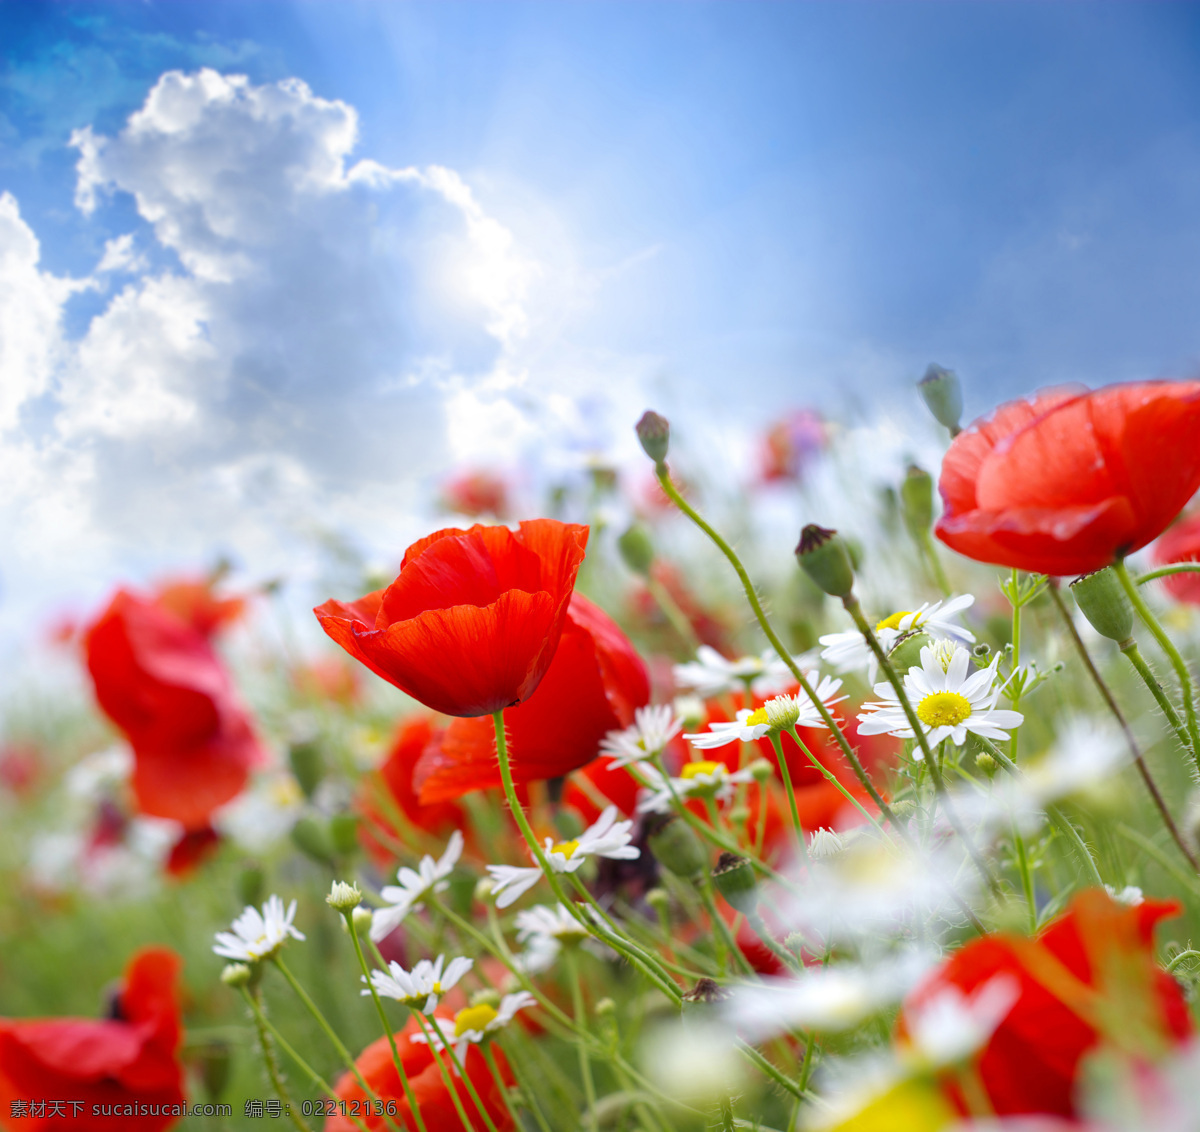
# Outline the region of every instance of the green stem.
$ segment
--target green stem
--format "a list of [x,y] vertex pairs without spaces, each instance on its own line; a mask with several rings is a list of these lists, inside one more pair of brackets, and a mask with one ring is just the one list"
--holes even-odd
[[784,965],[795,973],[802,974],[804,970],[804,966],[797,957],[782,944],[778,942],[756,909],[747,915],[747,919],[752,929],[758,937]]
[[[598,1124],[596,1109],[596,1095],[588,1050],[583,1043],[577,1043],[579,1065],[585,1100],[589,1115],[589,1122],[593,1132],[597,1132]],[[586,1012],[577,953],[569,948],[566,957],[569,970],[574,1015],[576,1024],[582,1028],[586,1028]]]
[[935,581],[944,598],[948,598],[952,595],[948,580],[937,552],[936,545],[928,528],[924,528],[918,544],[923,548],[931,566]]
[[1083,662],[1106,705],[1121,729],[1142,779],[1167,829],[1176,845],[1195,871],[1200,872],[1200,864],[1184,840],[1154,779],[1138,743],[1115,698],[1092,659],[1063,601],[1056,578],[1050,580],[1049,588],[1052,598]]
[[1181,573],[1200,572],[1200,562],[1182,562],[1166,566],[1139,576],[1136,580],[1136,584],[1140,586],[1150,581],[1167,576]]
[[[266,1070],[274,1090],[292,1121],[300,1132],[311,1132],[291,1098],[284,1084],[281,1071],[271,1045],[272,1027],[263,1013],[259,997],[261,993],[257,988],[253,994],[243,986],[242,991],[253,1013],[257,1032]],[[331,1089],[327,1095],[334,1095]]]
[[[542,1132],[552,1132],[540,1107],[523,1071],[518,1071],[516,1056],[510,1047],[507,1057],[507,1061],[519,1088],[525,1106],[529,1109]],[[491,1070],[498,1083],[502,1081],[495,1060],[495,1056],[489,1045],[484,1050]],[[519,1129],[522,1125],[518,1120],[514,1126]]]
[[973,864],[990,891],[995,895],[1000,895],[1002,891],[973,842],[968,836],[949,798],[940,767],[931,750],[924,728],[909,700],[903,681],[897,673],[863,614],[857,597],[852,592],[843,598],[843,605],[850,614],[875,656],[880,667],[896,694],[901,708],[923,754],[948,821],[962,842]]
[[1116,574],[1140,618],[1150,631],[1174,667],[1179,683],[1193,752],[1200,756],[1200,728],[1198,724],[1193,694],[1192,679],[1184,659],[1147,604],[1130,576],[1124,559],[1119,559],[1113,567]]
[[895,826],[900,825],[889,807],[875,787],[844,732],[812,686],[769,622],[753,584],[736,553],[718,532],[692,508],[673,485],[666,463],[658,462],[655,468],[656,475],[664,491],[680,511],[699,527],[721,552],[737,574],[756,619],[768,640],[814,706],[859,780],[889,823]]
[[651,575],[645,575],[645,582],[647,590],[663,612],[672,628],[691,652],[695,651],[701,643],[690,621],[664,585]]
[[358,933],[353,921],[353,912],[346,912],[344,916],[365,981],[377,1011],[391,1050],[395,1067],[401,1083],[404,1094],[420,1132],[427,1132],[424,1119],[415,1100],[410,1084],[399,1053],[393,1030],[371,977],[371,972],[366,960]]
[[[1022,604],[1018,570],[1014,567],[1011,575],[1012,603],[1012,645],[1013,649],[1012,666],[1012,674],[1018,674],[1020,666],[1021,636],[1022,619],[1021,614]],[[1012,728],[1010,739],[1010,757],[1014,762],[1018,762],[1019,726]],[[1014,711],[1019,710],[1020,695],[1019,691],[1012,699],[1011,704]]]
[[[434,1060],[438,1066],[441,1077],[465,1132],[473,1132],[474,1124],[468,1118],[458,1090],[454,1086],[450,1073],[443,1059],[443,1054],[450,1055],[450,1045],[443,1039],[443,1049],[438,1051],[434,1043],[433,1036],[427,1026],[427,1020],[420,1012],[414,1011],[413,1016],[417,1019],[418,1025],[425,1037]],[[441,1031],[439,1026],[436,1033],[441,1037]]]
[[1182,747],[1200,764],[1200,752],[1192,746],[1190,738],[1174,706],[1142,656],[1134,639],[1130,637],[1119,645],[1121,651],[1128,659],[1154,697],[1160,709],[1171,725]]
[[867,811],[858,799],[854,797],[831,770],[823,765],[809,749],[800,737],[796,728],[793,726],[788,728],[787,732],[810,762],[860,813],[868,823],[880,828],[878,819]]
[[[513,1127],[519,1129],[523,1126],[510,1096],[508,1088],[503,1079],[491,1048],[491,1042],[485,1041],[480,1047],[490,1073],[503,1100],[513,1123]],[[537,1110],[531,1098],[526,1098],[529,1107],[541,1123],[540,1114]]]
[[[373,1101],[380,1099],[363,1077],[353,1056],[309,995],[283,962],[277,953],[271,960],[324,1032],[357,1081],[364,1094]],[[396,1128],[395,1122],[389,1119],[385,1113],[385,1119],[391,1127]]]
[[[783,752],[780,732],[773,728],[768,734],[774,749],[781,776],[784,783],[801,860],[804,864],[808,864],[808,858],[805,833],[799,815],[797,802],[788,764]],[[760,813],[760,821],[765,827],[764,814]]]
[[1118,821],[1115,827],[1117,833],[1137,846],[1150,856],[1166,871],[1191,892],[1194,897],[1200,897],[1200,882],[1195,875],[1188,875],[1150,839],[1140,832]]
[[778,1085],[794,1097],[803,1099],[807,1092],[785,1075],[756,1049],[741,1038],[736,1038],[736,1044],[743,1054]]

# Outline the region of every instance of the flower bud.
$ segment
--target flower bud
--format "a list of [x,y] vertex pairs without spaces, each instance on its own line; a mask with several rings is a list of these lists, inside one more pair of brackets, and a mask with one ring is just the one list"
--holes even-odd
[[236,989],[248,986],[253,977],[253,971],[248,965],[240,963],[229,963],[223,968],[220,978],[225,985]]
[[1133,632],[1133,610],[1130,602],[1113,570],[1109,567],[1081,577],[1069,584],[1071,591],[1079,608],[1089,622],[1101,635],[1119,643],[1129,639]]
[[329,894],[326,898],[326,903],[339,912],[345,913],[352,910],[361,903],[362,895],[356,886],[342,881],[334,881]]
[[665,418],[651,410],[647,410],[636,424],[636,433],[645,453],[659,465],[665,460],[669,445],[669,423]]
[[921,652],[923,648],[934,644],[933,638],[921,629],[907,631],[897,640],[887,655],[889,661],[896,672],[902,675],[912,668],[921,666]]
[[916,465],[910,465],[900,489],[900,493],[905,523],[914,539],[922,540],[932,525],[933,513],[933,481],[929,474]]
[[256,862],[246,862],[238,876],[236,885],[238,898],[242,906],[258,906],[263,903],[265,888],[265,874],[261,865]]
[[296,780],[305,796],[311,798],[324,775],[324,760],[318,740],[312,739],[291,743],[288,752],[289,764]]
[[352,926],[356,934],[360,935],[364,935],[368,934],[373,921],[373,912],[370,908],[360,905],[353,910],[351,920]]
[[930,363],[924,376],[917,382],[917,389],[927,407],[935,419],[954,434],[959,431],[963,407],[961,384],[955,372]]
[[809,524],[803,528],[795,553],[800,566],[815,584],[827,594],[837,597],[846,597],[853,591],[854,575],[848,551],[836,531]]
[[358,848],[358,819],[355,815],[347,813],[334,814],[329,821],[329,833],[331,842],[337,854],[343,857],[354,855]]
[[717,890],[728,903],[738,911],[749,914],[755,910],[758,902],[757,881],[750,861],[733,853],[723,851],[712,871],[712,879]]
[[655,555],[653,544],[648,532],[642,524],[635,523],[617,538],[617,547],[625,564],[632,572],[644,576],[649,574]]
[[753,760],[745,769],[760,783],[768,781],[775,775],[775,768],[772,762],[764,758],[760,757]]
[[708,866],[709,858],[699,838],[686,822],[671,815],[647,840],[648,848],[662,866],[675,875],[685,879],[691,879],[697,876]]
[[487,987],[474,992],[469,999],[469,1007],[476,1007],[482,1005],[486,1005],[496,1009],[500,1006],[501,998],[500,992],[491,987]]
[[644,898],[647,904],[656,910],[656,912],[668,909],[670,902],[670,897],[666,890],[657,886],[647,891]]
[[474,886],[473,895],[474,900],[483,903],[487,902],[491,898],[493,890],[493,880],[488,876],[484,876],[479,879]]
[[722,987],[713,979],[705,977],[698,980],[696,985],[682,995],[681,1010],[685,1018],[690,1015],[701,1018],[715,1015],[715,1008],[732,997],[732,991]]
[[304,816],[299,819],[291,829],[291,838],[296,847],[316,862],[326,865],[333,865],[336,854],[327,829],[322,823],[310,816]]
[[982,752],[976,755],[975,762],[975,766],[990,778],[995,774],[999,766],[995,758],[989,753]]

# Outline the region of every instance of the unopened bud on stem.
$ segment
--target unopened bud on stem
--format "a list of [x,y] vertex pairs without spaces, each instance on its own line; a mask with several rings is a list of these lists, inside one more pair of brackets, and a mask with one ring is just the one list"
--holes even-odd
[[910,465],[900,489],[905,523],[912,537],[919,541],[923,539],[932,525],[933,509],[933,481],[929,474],[916,465]]
[[713,883],[720,894],[733,908],[748,915],[756,909],[758,901],[757,882],[751,862],[747,859],[730,852],[723,852],[712,871]]
[[1070,589],[1080,610],[1088,621],[1101,635],[1119,643],[1129,639],[1133,631],[1133,608],[1114,571],[1110,567],[1081,577],[1070,583]]
[[661,464],[666,458],[669,445],[670,426],[666,418],[651,410],[647,410],[636,424],[637,436],[646,454],[657,464]]
[[918,391],[933,417],[954,435],[959,431],[963,407],[961,385],[955,372],[931,363],[917,385]]
[[854,583],[854,572],[846,546],[835,530],[822,528],[814,523],[803,528],[795,553],[800,566],[818,587],[829,595],[844,598],[852,592]]
[[617,538],[618,549],[625,564],[633,572],[643,576],[648,576],[655,557],[654,547],[649,534],[642,525],[635,523]]

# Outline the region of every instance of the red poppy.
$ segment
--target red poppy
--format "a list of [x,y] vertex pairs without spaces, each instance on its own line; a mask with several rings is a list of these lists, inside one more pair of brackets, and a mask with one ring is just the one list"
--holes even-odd
[[774,424],[760,437],[758,457],[761,481],[766,483],[784,480],[799,481],[811,460],[824,449],[828,441],[828,429],[819,414],[809,409],[799,409],[791,412]]
[[217,632],[241,618],[246,610],[246,600],[240,597],[220,598],[215,594],[213,578],[171,578],[160,583],[154,592],[154,600],[160,607],[173,613],[208,638],[215,636]]
[[[417,1018],[411,1018],[405,1027],[395,1035],[398,1051],[415,1102],[429,1132],[455,1132],[464,1128],[434,1054],[427,1044],[410,1040],[420,1030]],[[407,1132],[417,1128],[386,1037],[381,1037],[362,1052],[355,1062],[359,1072],[388,1111],[394,1124]],[[463,1068],[498,1132],[507,1132],[515,1126],[481,1051],[473,1045],[468,1050]],[[380,1132],[390,1126],[383,1113],[377,1113],[353,1075],[347,1071],[335,1085],[336,1098],[347,1103],[347,1111],[355,1113],[370,1132]],[[444,1052],[441,1057],[470,1123],[470,1132],[485,1132],[487,1124],[462,1080],[458,1077]],[[327,1118],[323,1132],[361,1132],[355,1121],[338,1113]],[[512,1082],[502,1050],[492,1047],[504,1081]]]
[[[395,862],[395,842],[407,842],[409,831],[406,825],[428,833],[440,840],[455,829],[461,829],[466,823],[462,807],[452,802],[421,805],[412,780],[418,761],[430,744],[439,740],[444,729],[435,727],[432,717],[423,715],[402,720],[395,732],[387,758],[379,768],[377,781],[367,776],[360,790],[357,806],[364,819],[359,826],[359,838],[365,849],[383,868]],[[386,790],[386,797],[379,794],[380,789]]]
[[261,753],[248,716],[235,695],[228,673],[204,635],[169,611],[122,589],[85,635],[86,659],[100,707],[127,737],[136,756],[132,782],[139,809],[145,814],[177,820],[189,829],[205,828],[213,811],[239,794]]
[[327,699],[344,707],[351,707],[357,704],[361,698],[360,669],[345,656],[339,654],[322,657],[306,664],[299,665],[292,671],[292,677],[297,689],[305,696],[314,698]]
[[[1154,560],[1159,566],[1182,562],[1200,562],[1200,512],[1170,527],[1154,547]],[[1163,579],[1163,584],[1169,593],[1177,600],[1193,604],[1200,604],[1200,573],[1192,572],[1169,576]]]
[[471,518],[490,516],[500,520],[505,519],[509,512],[508,485],[503,477],[494,472],[480,469],[465,471],[453,477],[442,485],[442,504],[446,509]]
[[182,880],[189,876],[207,859],[216,851],[220,844],[220,834],[209,825],[199,829],[186,831],[179,837],[170,850],[165,862],[165,872],[177,880]]
[[[1157,921],[1180,913],[1178,902],[1148,901],[1132,908],[1119,905],[1097,888],[1079,892],[1066,913],[1048,926],[1036,940],[1001,934],[977,938],[956,953],[906,1002],[906,1010],[923,1005],[949,985],[969,993],[1000,973],[1017,979],[1019,998],[979,1055],[979,1075],[998,1116],[1039,1113],[1071,1116],[1077,1069],[1083,1056],[1104,1038],[1133,1040],[1142,1052],[1183,1042],[1194,1030],[1180,985],[1154,962],[1153,933]],[[953,1086],[947,1086],[952,1096],[962,1103]]]
[[[184,1103],[182,1069],[178,1059],[181,1029],[176,987],[182,960],[169,949],[153,947],[138,951],[127,968],[124,985],[107,1020],[61,1018],[0,1021],[0,1126],[19,1132],[42,1132],[69,1125],[72,1129],[152,1132],[169,1127],[181,1114]],[[65,1107],[52,1112],[51,1099],[59,1099]]]
[[[631,725],[635,709],[649,701],[649,680],[645,665],[616,623],[581,594],[571,596],[566,622],[555,658],[537,691],[528,701],[504,713],[514,782],[522,783],[560,777],[594,759],[606,732]],[[422,804],[443,801],[479,789],[501,785],[492,722],[485,719],[452,720],[439,743],[432,744],[420,760],[414,778]]]
[[477,525],[466,531],[445,528],[415,543],[406,551],[399,576],[390,586],[349,604],[330,600],[313,610],[328,635],[374,672],[435,711],[454,716],[483,716],[524,701],[534,692],[555,655],[578,570],[584,557],[589,528],[543,519],[521,523],[518,533],[503,527]]
[[1052,575],[1081,574],[1101,569],[1160,535],[1200,486],[1200,382],[1150,382],[1106,387],[1095,391],[1051,390],[1030,401],[1009,402],[956,437],[945,456],[939,487],[945,505],[936,533],[949,546],[971,559]]

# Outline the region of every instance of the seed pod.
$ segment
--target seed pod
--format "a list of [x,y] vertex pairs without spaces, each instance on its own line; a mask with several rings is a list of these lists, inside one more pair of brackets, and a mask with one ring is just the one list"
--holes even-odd
[[931,363],[917,385],[918,392],[934,418],[953,434],[959,432],[963,406],[961,384],[955,372]]
[[723,852],[712,872],[712,878],[717,890],[732,907],[748,915],[756,909],[758,901],[757,881],[750,860],[729,852]]
[[667,419],[651,410],[647,410],[636,424],[636,432],[640,443],[647,455],[657,464],[661,464],[666,458],[669,446],[670,425]]
[[1077,605],[1088,621],[1102,636],[1119,643],[1129,639],[1133,632],[1133,608],[1113,569],[1105,568],[1083,576],[1070,583],[1070,588]]
[[822,528],[813,523],[803,528],[795,553],[800,566],[815,584],[827,594],[838,597],[845,597],[853,591],[854,573],[849,554],[844,543],[838,536],[835,530]]

